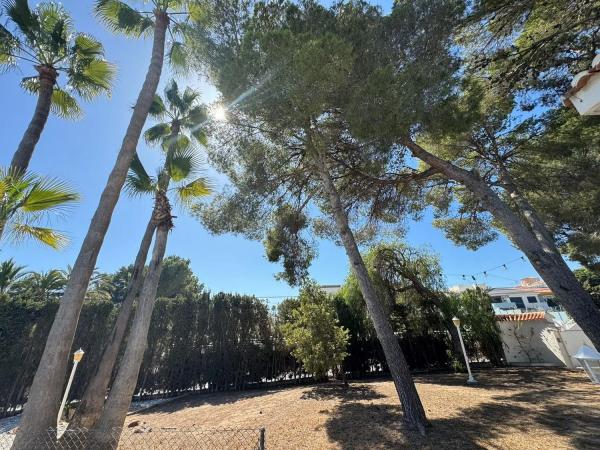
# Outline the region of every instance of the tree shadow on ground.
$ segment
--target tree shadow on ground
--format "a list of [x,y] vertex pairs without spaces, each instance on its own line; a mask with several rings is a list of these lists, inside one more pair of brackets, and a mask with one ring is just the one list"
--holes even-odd
[[287,388],[274,388],[262,390],[239,391],[193,394],[187,395],[182,398],[177,398],[164,404],[160,404],[135,413],[136,416],[140,416],[156,414],[169,414],[178,412],[186,408],[192,408],[204,405],[222,405],[234,403],[242,400],[271,395],[286,389]]
[[[600,448],[600,411],[596,392],[567,383],[551,385],[553,375],[533,384],[524,391],[513,393],[515,388],[501,391],[503,395],[496,396],[476,406],[456,410],[451,417],[431,419],[431,426],[425,437],[402,426],[402,414],[400,406],[389,403],[383,404],[371,404],[352,401],[342,402],[332,413],[326,424],[328,437],[345,449],[379,449],[396,448],[441,449],[466,449],[499,448],[499,440],[509,448],[531,448],[537,445],[531,441],[536,436],[552,434],[567,437],[570,447],[586,449]],[[520,380],[528,379],[527,373]],[[490,386],[479,386],[483,389]]]
[[[573,372],[567,370],[563,368],[528,368],[505,367],[501,368],[496,368],[474,373],[475,377],[480,383],[470,387],[474,388],[512,390],[518,389],[519,390],[533,385],[537,386],[550,387],[573,381]],[[462,386],[466,385],[467,373],[448,373],[441,377],[439,373],[435,374],[430,374],[418,375],[414,377],[416,382],[422,384],[428,384],[452,386]],[[581,380],[586,381],[585,376],[581,373]]]
[[331,384],[323,384],[315,386],[310,389],[303,392],[300,398],[302,400],[332,400],[339,399],[343,402],[351,401],[370,400],[384,398],[384,396],[369,386],[361,383],[360,385],[354,384],[345,385],[336,383]]

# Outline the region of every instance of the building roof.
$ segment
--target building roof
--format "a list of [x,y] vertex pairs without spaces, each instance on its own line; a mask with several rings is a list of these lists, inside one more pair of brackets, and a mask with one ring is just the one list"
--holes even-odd
[[541,320],[545,320],[545,311],[536,311],[534,312],[529,312],[514,314],[507,314],[495,316],[497,321],[524,321]]
[[491,288],[488,292],[490,296],[496,296],[507,295],[507,296],[519,294],[527,294],[548,295],[552,295],[552,291],[548,288],[538,287],[531,287],[518,286],[514,287],[505,287]]

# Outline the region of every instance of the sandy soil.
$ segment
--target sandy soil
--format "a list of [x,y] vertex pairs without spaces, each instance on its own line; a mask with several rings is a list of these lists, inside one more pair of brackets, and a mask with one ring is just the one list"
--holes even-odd
[[[128,417],[129,431],[138,431],[139,438],[169,439],[160,430],[212,428],[252,429],[246,432],[223,432],[222,440],[210,448],[253,448],[246,444],[256,438],[255,429],[265,427],[267,449],[374,449],[407,448],[456,449],[600,449],[600,387],[592,385],[583,373],[556,369],[497,369],[474,374],[480,382],[476,387],[464,386],[465,375],[441,374],[416,377],[417,387],[431,424],[425,437],[403,429],[401,422],[402,413],[391,381],[354,382],[348,388],[332,383],[275,390],[187,397]],[[207,431],[200,439],[204,440],[219,433]]]

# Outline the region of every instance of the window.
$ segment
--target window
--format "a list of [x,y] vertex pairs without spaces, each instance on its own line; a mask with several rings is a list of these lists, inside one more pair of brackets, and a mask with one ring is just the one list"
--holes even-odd
[[499,296],[495,296],[491,298],[492,303],[502,303],[502,298]]
[[528,302],[531,303],[536,303],[538,302],[537,297],[533,296],[528,296],[527,299]]
[[558,304],[551,298],[546,298],[546,301],[549,307],[554,308],[558,307]]
[[522,297],[510,297],[510,302],[512,302],[517,308],[521,309],[525,309],[524,301],[523,301]]

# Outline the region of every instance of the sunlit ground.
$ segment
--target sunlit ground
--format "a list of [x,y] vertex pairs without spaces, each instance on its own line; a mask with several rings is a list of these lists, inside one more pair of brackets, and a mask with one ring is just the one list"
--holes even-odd
[[497,449],[533,449],[600,448],[600,388],[591,384],[582,372],[553,369],[498,369],[475,374],[481,383],[476,387],[464,386],[465,375],[437,374],[417,377],[417,387],[432,425],[426,437],[404,430],[401,424],[401,413],[392,383],[388,381],[352,383],[348,389],[333,383],[266,391],[192,396],[128,417],[128,423],[136,422],[133,428],[140,427],[139,437],[158,432],[161,427],[254,428],[265,427],[267,448],[278,449],[368,449],[415,448],[448,449],[482,448]]

